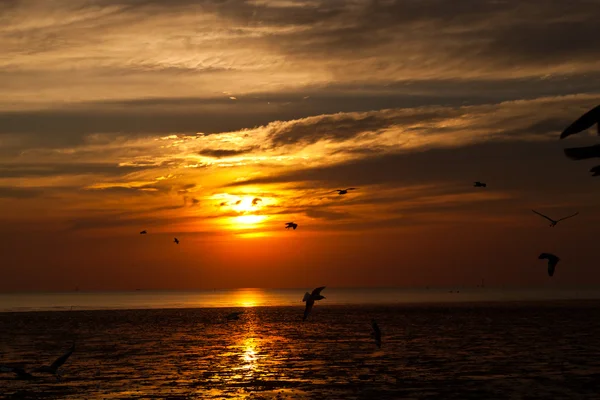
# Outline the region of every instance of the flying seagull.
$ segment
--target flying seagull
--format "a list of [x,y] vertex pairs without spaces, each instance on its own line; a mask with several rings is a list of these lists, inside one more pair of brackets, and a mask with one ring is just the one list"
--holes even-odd
[[324,286],[325,287],[320,287],[315,289],[310,293],[306,292],[304,296],[302,301],[307,303],[306,304],[305,310],[304,312],[303,321],[305,321],[309,314],[313,306],[315,301],[320,300],[326,298],[319,293],[326,287]]
[[14,367],[0,365],[0,373],[12,373],[16,374],[17,378],[20,379],[34,379],[35,377],[24,370],[22,368]]
[[474,182],[474,187],[485,187],[487,186],[486,183],[480,182],[481,181],[478,181]]
[[373,330],[372,336],[374,336],[375,341],[378,348],[381,348],[381,332],[379,327],[374,318],[373,320],[372,318],[371,322]]
[[551,222],[550,227],[552,227],[556,226],[557,223],[561,221],[575,216],[579,214],[578,212],[575,213],[571,215],[555,220],[549,217],[534,210],[531,210],[535,213],[550,221]]
[[538,258],[539,259],[547,259],[548,261],[548,274],[551,278],[553,275],[557,264],[560,260],[560,258],[553,254],[549,253],[541,253]]
[[341,195],[348,194],[346,193],[350,190],[354,190],[357,188],[348,188],[346,189],[341,189],[335,190],[329,193],[333,193],[336,192],[339,194],[337,195]]
[[44,366],[33,370],[33,372],[48,373],[53,375],[57,377],[57,379],[60,378],[59,368],[63,365],[75,350],[75,343],[73,343],[70,349],[64,354],[58,358],[49,366]]
[[174,243],[179,244],[179,240],[176,238],[174,238]]
[[144,230],[139,233],[141,234],[147,234],[147,232],[148,231]]
[[569,136],[586,130],[595,124],[597,124],[597,131],[600,136],[600,105],[599,105],[584,114],[574,122],[565,129],[560,135],[560,139],[563,139]]
[[227,321],[235,320],[239,320],[239,316],[245,312],[243,311],[237,311],[239,312],[234,312],[227,315],[226,317]]
[[295,223],[293,222],[290,222],[286,223],[286,229],[293,228],[293,230],[297,230],[295,229],[299,226]]
[[252,206],[256,206],[259,202],[262,202],[262,199],[260,198],[254,198],[252,201]]

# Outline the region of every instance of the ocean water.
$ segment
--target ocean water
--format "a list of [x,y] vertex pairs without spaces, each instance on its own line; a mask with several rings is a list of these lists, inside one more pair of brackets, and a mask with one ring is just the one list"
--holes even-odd
[[[266,306],[285,306],[302,305],[303,293],[313,288],[283,289],[268,289],[246,288],[244,289],[192,291],[143,291],[121,292],[76,292],[54,293],[0,293],[0,312],[82,310],[130,309],[195,308],[243,307]],[[322,294],[326,297],[320,304],[327,305],[346,305],[361,304],[366,305],[389,304],[505,301],[563,300],[574,299],[600,299],[600,288],[571,288],[549,287],[525,288],[438,288],[416,289],[392,288],[346,288],[326,287]]]

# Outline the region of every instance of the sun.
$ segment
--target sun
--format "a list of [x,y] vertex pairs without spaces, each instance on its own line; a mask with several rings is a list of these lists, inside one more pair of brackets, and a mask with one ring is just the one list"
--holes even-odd
[[250,196],[244,196],[239,199],[235,201],[231,208],[235,211],[240,213],[253,211],[260,208],[260,201],[255,201],[255,204],[253,204],[254,198]]

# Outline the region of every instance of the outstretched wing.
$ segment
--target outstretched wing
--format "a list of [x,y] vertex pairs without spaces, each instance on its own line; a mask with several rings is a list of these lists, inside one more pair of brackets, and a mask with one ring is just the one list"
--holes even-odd
[[344,189],[347,190],[356,190],[356,188],[346,188],[348,189]]
[[306,303],[305,311],[304,312],[303,321],[305,321],[309,314],[314,304],[314,300],[308,300]]
[[565,129],[560,135],[560,139],[563,139],[569,136],[583,131],[589,128],[600,119],[600,105],[599,105],[584,114]]
[[564,149],[564,154],[569,158],[575,160],[580,160],[592,158],[600,157],[600,145],[595,145],[591,146],[579,147],[572,148],[568,148]]
[[321,287],[314,289],[311,295],[311,296],[315,297],[313,296],[319,296],[321,291],[326,287],[324,286],[322,287]]
[[69,350],[63,355],[55,360],[51,365],[50,368],[54,370],[58,369],[58,368],[64,364],[71,355],[73,352],[75,348],[75,344],[73,344]]
[[531,210],[535,213],[550,221],[551,222],[555,222],[554,220],[549,217],[538,212],[534,210]]
[[575,216],[579,214],[578,212],[577,212],[573,214],[559,219],[558,221],[561,221]]
[[558,257],[556,257],[554,258],[549,260],[548,265],[548,274],[551,278],[553,276],[555,269],[556,266],[559,260]]
[[306,292],[302,300],[304,302],[306,302],[310,297],[310,293]]

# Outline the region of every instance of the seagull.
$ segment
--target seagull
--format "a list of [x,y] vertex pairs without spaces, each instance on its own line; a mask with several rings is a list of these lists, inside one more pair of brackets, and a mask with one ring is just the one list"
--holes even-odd
[[550,227],[552,227],[556,226],[557,223],[561,221],[575,216],[579,214],[577,211],[575,214],[574,214],[561,218],[557,220],[553,220],[553,219],[534,210],[531,210],[535,213],[550,221],[551,223]]
[[0,365],[0,373],[12,373],[16,374],[18,379],[34,379],[35,377],[24,370],[22,368],[14,367]]
[[290,222],[286,223],[286,229],[293,228],[293,230],[297,230],[295,229],[299,226],[295,223],[293,222]]
[[174,238],[174,243],[179,244],[179,240],[176,238]]
[[326,287],[324,286],[325,287],[321,287],[314,289],[312,293],[310,293],[306,292],[304,296],[302,301],[307,303],[306,304],[305,310],[304,312],[303,321],[305,321],[313,306],[315,301],[320,300],[326,298],[319,293]]
[[239,316],[245,312],[243,311],[237,311],[239,312],[234,312],[227,315],[226,317],[227,321],[235,320],[239,320]]
[[346,193],[350,190],[354,190],[357,188],[348,188],[346,189],[341,189],[335,190],[329,193],[333,193],[336,192],[339,194],[337,195],[341,195],[348,194]]
[[259,202],[262,202],[262,199],[260,198],[254,198],[252,201],[252,206],[256,206]]
[[375,319],[372,319],[371,321],[372,327],[374,331],[371,335],[375,337],[374,338],[379,349],[380,347],[381,349],[381,332],[379,328],[377,323],[376,323]]
[[144,230],[139,233],[141,234],[147,234],[147,232],[148,231]]
[[481,182],[477,181],[475,182],[474,183],[474,187],[485,187],[487,186],[486,183]]
[[563,139],[569,136],[586,130],[595,124],[597,124],[597,131],[600,136],[600,105],[599,105],[584,114],[574,122],[565,129],[560,135],[560,139]]
[[49,373],[55,376],[59,379],[60,375],[59,369],[67,360],[75,350],[75,343],[73,343],[70,349],[64,354],[58,358],[49,366],[44,366],[33,370],[33,372]]
[[548,274],[551,278],[553,275],[557,264],[560,260],[560,258],[553,254],[549,253],[541,253],[538,258],[539,259],[547,259],[548,261]]

